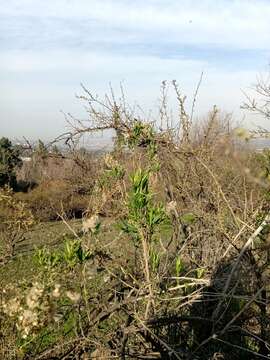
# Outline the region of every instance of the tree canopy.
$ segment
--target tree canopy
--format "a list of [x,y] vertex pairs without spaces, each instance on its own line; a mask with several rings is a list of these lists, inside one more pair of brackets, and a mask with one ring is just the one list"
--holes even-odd
[[15,169],[16,167],[21,165],[22,161],[19,156],[19,149],[12,145],[11,141],[7,138],[4,137],[0,138],[0,187],[7,185],[14,187],[16,184],[16,178]]

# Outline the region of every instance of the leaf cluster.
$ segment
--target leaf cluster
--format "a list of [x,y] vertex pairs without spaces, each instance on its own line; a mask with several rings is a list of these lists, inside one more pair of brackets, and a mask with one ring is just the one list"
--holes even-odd
[[46,268],[53,268],[60,265],[66,266],[70,269],[73,269],[77,264],[81,264],[90,259],[92,255],[90,251],[83,249],[81,241],[77,240],[67,240],[64,245],[64,249],[61,250],[49,251],[46,247],[36,250],[35,257],[37,264]]

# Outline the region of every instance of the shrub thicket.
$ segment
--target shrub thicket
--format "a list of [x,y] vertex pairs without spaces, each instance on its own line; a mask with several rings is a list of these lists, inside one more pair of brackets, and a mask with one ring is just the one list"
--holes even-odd
[[[62,220],[71,232],[59,248],[43,248],[28,256],[28,260],[35,269],[33,278],[15,283],[5,284],[0,311],[2,352],[4,358],[39,359],[61,358],[136,359],[256,359],[269,357],[270,329],[269,286],[269,195],[268,152],[258,154],[241,145],[241,133],[232,128],[228,117],[223,118],[215,107],[201,128],[192,126],[192,116],[188,116],[184,106],[184,99],[174,81],[174,86],[180,107],[180,126],[171,129],[165,100],[160,111],[161,124],[150,124],[130,113],[125,104],[106,97],[104,104],[86,91],[84,98],[89,105],[90,123],[86,125],[80,122],[74,124],[74,131],[64,135],[67,142],[79,140],[80,135],[111,128],[115,130],[116,137],[114,150],[100,159],[100,170],[88,195],[89,203],[87,213],[89,231],[75,231],[63,215]],[[109,208],[111,217],[95,221],[108,214]]]

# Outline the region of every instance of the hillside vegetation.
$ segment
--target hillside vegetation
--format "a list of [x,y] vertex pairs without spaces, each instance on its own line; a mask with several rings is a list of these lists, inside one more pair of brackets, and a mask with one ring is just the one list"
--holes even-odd
[[[17,191],[3,185],[0,192],[0,227],[1,245],[0,283],[1,287],[0,308],[0,359],[223,359],[268,359],[270,354],[270,221],[269,217],[270,175],[270,151],[256,152],[249,145],[249,139],[254,135],[244,129],[234,128],[230,116],[222,115],[215,106],[205,120],[194,123],[193,108],[190,115],[185,111],[185,98],[173,81],[179,107],[179,122],[172,127],[166,96],[165,82],[159,117],[155,122],[146,121],[128,108],[123,97],[118,102],[113,95],[101,101],[86,90],[82,98],[88,105],[89,122],[82,122],[70,117],[71,130],[57,138],[71,146],[65,155],[56,152],[34,153],[31,163],[17,171],[18,182],[23,181],[28,190]],[[98,156],[78,151],[76,147],[81,137],[112,128],[115,138],[113,150]],[[258,105],[251,103],[244,105],[255,112]]]

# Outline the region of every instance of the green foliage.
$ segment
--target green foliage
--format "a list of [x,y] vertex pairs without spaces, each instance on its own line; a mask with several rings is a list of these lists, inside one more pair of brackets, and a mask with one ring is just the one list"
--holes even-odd
[[161,261],[159,252],[155,248],[160,226],[168,223],[168,217],[163,206],[160,204],[155,204],[153,200],[153,194],[150,190],[149,185],[150,175],[150,171],[139,168],[130,178],[131,182],[131,188],[127,204],[128,206],[128,216],[119,224],[122,231],[130,236],[133,241],[135,248],[140,247],[142,256],[141,260],[146,281],[150,282],[150,277],[158,271],[160,262]]
[[131,150],[132,149],[137,146],[140,146],[147,147],[148,153],[150,156],[150,158],[153,158],[157,151],[157,147],[154,128],[151,124],[146,124],[139,120],[136,120],[133,125],[133,126],[130,130],[130,132],[127,137],[125,142],[128,146]]
[[114,182],[123,179],[125,172],[124,168],[120,165],[119,164],[115,164],[112,168],[108,169],[106,169],[99,180],[100,187],[102,188],[106,187],[111,186],[112,182]]
[[177,257],[175,263],[175,271],[176,277],[179,277],[180,275],[184,270],[184,265],[182,259],[179,257]]
[[146,213],[149,203],[151,196],[149,192],[149,171],[143,171],[142,169],[138,169],[131,177],[132,187],[129,199],[129,205],[130,215],[135,221],[139,221],[143,218]]
[[34,255],[34,259],[37,263],[38,265],[46,268],[49,269],[56,267],[57,265],[61,263],[62,259],[62,254],[58,251],[54,251],[50,252],[46,247],[42,247],[42,248],[36,250],[35,254]]
[[70,269],[74,268],[77,263],[82,263],[89,259],[90,259],[91,255],[90,251],[86,250],[83,249],[82,246],[81,242],[78,240],[73,240],[75,241],[68,240],[65,244],[63,254],[63,259]]
[[196,271],[196,275],[198,279],[201,279],[205,273],[205,269],[201,268],[197,268]]
[[164,208],[161,204],[153,204],[153,195],[149,189],[149,182],[150,172],[139,169],[131,176],[131,185],[132,185],[128,201],[128,206],[129,212],[128,219],[123,220],[120,225],[122,230],[132,236],[133,240],[138,240],[144,231],[145,232],[152,236],[160,225],[164,224],[169,221]]
[[138,230],[137,225],[130,222],[126,219],[122,219],[119,224],[118,226],[122,231],[130,236],[136,245],[138,245],[137,244],[139,240],[139,234]]
[[91,233],[96,236],[100,233],[101,229],[101,223],[99,220],[99,223],[98,221],[93,229],[91,229]]
[[90,259],[91,257],[91,252],[87,250],[83,249],[82,244],[81,246],[81,241],[77,240],[67,240],[64,245],[64,250],[59,250],[49,251],[46,247],[36,250],[35,255],[34,253],[34,258],[39,265],[47,269],[51,269],[56,267],[59,265],[67,266],[69,269],[73,269],[77,264],[81,264]]
[[118,180],[122,179],[124,176],[125,172],[124,168],[120,165],[114,167],[110,170],[108,170],[108,176],[111,178]]
[[153,249],[151,249],[150,252],[149,256],[150,260],[151,269],[153,273],[157,272],[158,269],[160,264],[160,256],[158,252],[157,252]]
[[23,163],[22,162],[19,156],[19,149],[13,146],[10,140],[4,137],[3,136],[0,140],[0,187],[5,186],[3,185],[8,185],[12,187],[15,187],[16,183],[16,179],[15,168],[21,165]]
[[136,121],[133,126],[127,142],[130,148],[132,148],[137,145],[139,145],[139,144],[142,139],[145,132],[145,125],[140,121]]
[[168,218],[165,212],[165,210],[162,204],[157,204],[159,205],[153,205],[149,207],[147,212],[146,215],[146,221],[149,228],[150,233],[154,233],[155,228],[158,226],[167,222]]

